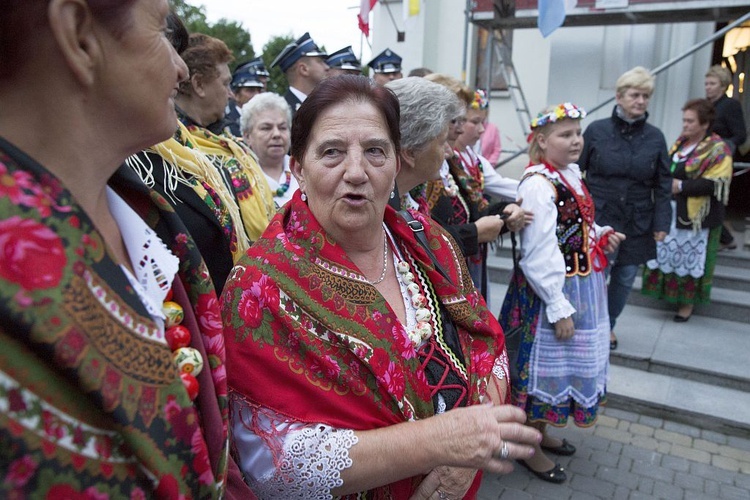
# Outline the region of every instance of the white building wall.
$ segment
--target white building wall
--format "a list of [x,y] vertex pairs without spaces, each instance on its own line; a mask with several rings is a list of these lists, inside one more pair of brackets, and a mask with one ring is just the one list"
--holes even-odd
[[[532,116],[549,104],[571,101],[590,109],[614,95],[615,80],[625,71],[638,65],[653,69],[713,34],[715,24],[709,22],[648,25],[625,25],[561,28],[545,39],[537,29],[521,29],[513,31],[513,61]],[[385,7],[379,2],[374,10],[373,55],[389,47],[403,57],[404,74],[414,67],[425,66],[461,79],[466,0],[426,0],[422,2],[420,15],[404,22],[401,1],[390,0],[389,5],[399,29],[406,29],[405,42],[396,43],[396,31]],[[681,106],[688,98],[703,97],[703,77],[710,64],[712,43],[657,76],[656,89],[649,106],[650,122],[661,129],[670,145],[679,134],[681,127]],[[521,129],[512,101],[506,92],[492,94],[489,118],[500,128],[504,149],[511,150],[525,144],[525,135]],[[470,30],[467,84],[473,84],[475,54],[472,45],[475,38],[473,25]],[[518,175],[528,159],[522,157],[502,169],[510,176]],[[583,125],[610,115],[614,105],[613,101],[592,114]]]

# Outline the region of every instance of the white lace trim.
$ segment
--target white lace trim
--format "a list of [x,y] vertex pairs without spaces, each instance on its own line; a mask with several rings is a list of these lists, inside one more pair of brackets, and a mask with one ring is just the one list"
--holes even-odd
[[349,449],[359,441],[352,429],[337,429],[321,424],[317,424],[303,427],[288,434],[284,446],[284,450],[280,465],[270,473],[250,483],[257,496],[264,499],[313,499],[328,500],[333,498],[331,490],[343,485],[340,472],[352,465],[352,461],[349,455]]

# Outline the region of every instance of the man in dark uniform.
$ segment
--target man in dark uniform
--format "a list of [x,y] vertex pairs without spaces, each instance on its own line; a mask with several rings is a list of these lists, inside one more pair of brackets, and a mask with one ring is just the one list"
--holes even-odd
[[403,78],[401,65],[402,59],[399,55],[389,49],[385,49],[368,63],[373,72],[372,79],[376,84],[384,85],[390,81]]
[[237,137],[241,137],[240,124],[241,107],[254,96],[266,91],[266,84],[269,74],[261,58],[259,57],[248,62],[238,65],[233,74],[230,86],[235,98],[229,100],[225,114],[225,125],[231,134]]
[[328,76],[328,66],[325,62],[325,58],[329,55],[324,51],[320,50],[307,32],[301,37],[287,45],[271,64],[272,68],[278,66],[285,75],[289,84],[289,88],[284,96],[294,113],[301,104],[318,83]]
[[345,74],[360,75],[362,70],[361,63],[354,53],[350,45],[331,54],[325,61],[329,68],[328,76],[331,77],[337,76]]

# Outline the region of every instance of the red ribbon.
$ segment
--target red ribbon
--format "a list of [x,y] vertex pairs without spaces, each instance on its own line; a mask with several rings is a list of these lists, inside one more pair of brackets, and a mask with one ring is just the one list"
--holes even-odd
[[600,272],[606,269],[608,262],[604,249],[609,245],[609,236],[615,231],[610,230],[603,234],[592,248],[591,257],[592,266],[595,271]]

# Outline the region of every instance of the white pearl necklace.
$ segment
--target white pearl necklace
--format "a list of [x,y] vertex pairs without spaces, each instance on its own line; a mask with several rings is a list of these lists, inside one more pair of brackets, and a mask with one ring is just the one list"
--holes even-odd
[[411,303],[416,309],[416,327],[412,330],[406,330],[410,340],[416,347],[431,336],[433,331],[430,321],[432,317],[432,313],[427,307],[427,299],[420,291],[419,285],[414,280],[414,275],[410,271],[409,265],[404,261],[398,261],[396,268],[406,286],[407,292],[410,297]]

